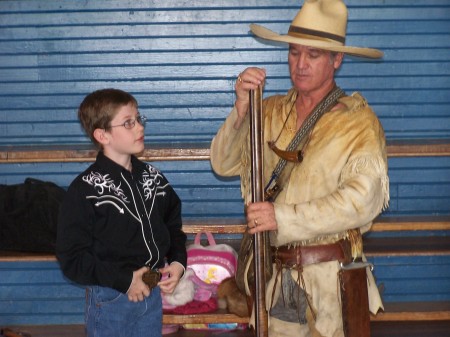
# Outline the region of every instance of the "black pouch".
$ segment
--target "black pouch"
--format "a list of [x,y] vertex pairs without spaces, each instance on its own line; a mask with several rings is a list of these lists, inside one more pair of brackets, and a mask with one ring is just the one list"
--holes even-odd
[[0,249],[28,252],[37,252],[54,253],[55,247],[59,209],[66,192],[63,188],[51,182],[42,181],[31,178],[27,178],[24,183],[12,185],[0,185]]

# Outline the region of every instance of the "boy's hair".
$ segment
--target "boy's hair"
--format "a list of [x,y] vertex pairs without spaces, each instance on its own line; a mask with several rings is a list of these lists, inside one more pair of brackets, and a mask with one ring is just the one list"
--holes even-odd
[[121,107],[130,104],[130,103],[136,107],[138,106],[136,99],[130,94],[124,91],[117,89],[110,88],[108,89],[103,89],[95,91],[85,97],[79,107],[78,113],[78,117],[85,132],[96,146],[100,147],[100,145],[95,138],[93,134],[95,129],[109,129],[111,122]]

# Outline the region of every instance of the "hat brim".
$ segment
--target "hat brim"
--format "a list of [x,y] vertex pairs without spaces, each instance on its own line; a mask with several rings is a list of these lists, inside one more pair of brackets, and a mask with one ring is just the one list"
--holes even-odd
[[302,45],[316,48],[336,52],[340,52],[355,56],[371,58],[380,58],[384,55],[382,51],[376,49],[370,48],[366,48],[346,46],[340,46],[327,41],[310,39],[297,37],[288,35],[281,35],[270,30],[262,26],[255,24],[250,24],[250,30],[257,36],[263,39],[277,42],[298,44]]

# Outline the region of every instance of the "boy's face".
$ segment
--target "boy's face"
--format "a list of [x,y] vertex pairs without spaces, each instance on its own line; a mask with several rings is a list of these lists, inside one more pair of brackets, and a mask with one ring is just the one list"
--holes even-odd
[[[135,119],[138,118],[139,114],[136,107],[130,103],[127,105],[120,108],[110,124],[111,127],[105,131],[105,137],[107,142],[103,144],[103,150],[106,155],[113,160],[120,163],[128,159],[130,155],[141,153],[144,149],[144,126]],[[134,125],[130,128],[126,128],[124,124],[132,125],[134,121]]]

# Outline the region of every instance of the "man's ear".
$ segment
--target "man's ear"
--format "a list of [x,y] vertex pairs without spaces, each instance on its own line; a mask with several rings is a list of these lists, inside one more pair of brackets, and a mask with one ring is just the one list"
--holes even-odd
[[102,129],[98,128],[94,130],[93,135],[97,142],[101,144],[103,146],[108,144],[110,140],[109,137],[109,136],[105,129]]
[[339,68],[341,65],[344,57],[344,53],[337,53],[334,58],[333,67],[334,65],[335,70],[339,69]]

